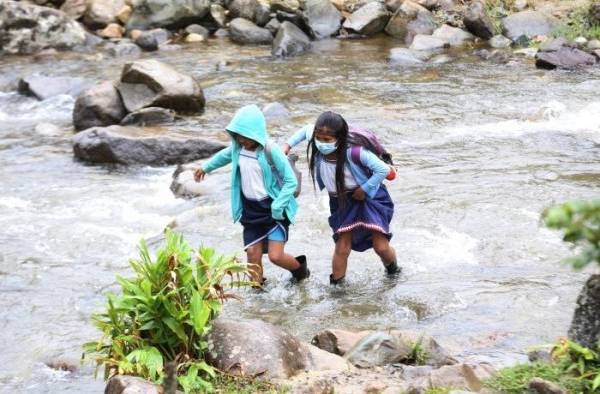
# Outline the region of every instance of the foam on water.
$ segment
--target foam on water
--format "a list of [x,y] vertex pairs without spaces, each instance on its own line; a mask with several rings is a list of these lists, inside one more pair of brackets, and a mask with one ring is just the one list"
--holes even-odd
[[517,119],[485,124],[446,128],[441,131],[451,137],[465,137],[485,139],[490,137],[505,138],[514,138],[529,134],[554,132],[573,134],[587,133],[600,136],[600,102],[592,102],[582,108],[573,110],[563,103],[556,101],[550,101],[536,110],[533,114],[526,119]]

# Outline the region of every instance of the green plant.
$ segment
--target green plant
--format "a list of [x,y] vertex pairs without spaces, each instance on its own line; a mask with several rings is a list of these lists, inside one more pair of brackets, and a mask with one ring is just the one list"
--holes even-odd
[[253,394],[257,393],[274,394],[283,394],[289,392],[289,389],[275,385],[271,383],[246,377],[235,377],[222,374],[218,374],[214,380],[215,393],[220,394]]
[[600,200],[593,200],[591,201],[576,201],[564,203],[546,210],[543,214],[543,219],[546,225],[551,228],[562,230],[564,234],[562,240],[580,248],[580,252],[576,256],[566,259],[565,262],[571,265],[576,269],[579,270],[594,262],[600,264]]
[[600,348],[595,351],[591,349],[582,346],[568,339],[561,339],[554,347],[552,353],[553,358],[564,368],[565,372],[575,375],[585,388],[585,392],[596,392],[600,387],[600,357],[599,352]]
[[425,390],[424,394],[447,394],[451,392],[452,390],[452,388],[440,387],[432,387]]
[[247,268],[233,257],[219,255],[211,248],[202,247],[195,252],[180,235],[167,230],[165,245],[157,251],[156,256],[153,260],[144,241],[139,245],[140,259],[129,261],[135,275],[131,280],[117,276],[122,295],[108,294],[106,311],[93,316],[94,323],[103,333],[101,340],[84,344],[85,354],[95,357],[97,368],[104,367],[104,379],[116,374],[132,374],[160,383],[164,376],[164,367],[167,362],[175,362],[178,383],[185,392],[211,391],[210,380],[215,377],[215,371],[202,359],[208,343],[203,339],[210,328],[210,321],[218,315],[225,300],[239,297],[225,291],[225,287],[237,287],[250,285],[247,276]]
[[596,25],[591,22],[590,13],[591,2],[585,5],[577,8],[570,13],[568,18],[563,21],[555,30],[552,34],[555,37],[564,37],[570,40],[574,40],[575,38],[583,36],[589,39],[600,39],[600,25]]
[[424,347],[422,343],[424,338],[420,337],[417,341],[411,344],[410,352],[405,361],[407,364],[420,365],[425,365],[429,359],[429,355]]
[[567,389],[569,393],[581,393],[583,387],[576,378],[567,375],[561,365],[550,363],[537,362],[530,364],[521,364],[500,370],[495,376],[489,379],[484,382],[485,387],[492,389],[492,391],[507,394],[520,394],[527,393],[529,382],[534,378],[541,378],[556,383],[564,389]]

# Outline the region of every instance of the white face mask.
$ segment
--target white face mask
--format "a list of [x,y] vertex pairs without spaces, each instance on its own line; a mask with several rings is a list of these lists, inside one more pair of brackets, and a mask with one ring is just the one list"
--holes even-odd
[[337,147],[337,140],[333,142],[329,143],[322,143],[315,139],[315,144],[317,148],[323,155],[327,155],[332,153],[336,151]]

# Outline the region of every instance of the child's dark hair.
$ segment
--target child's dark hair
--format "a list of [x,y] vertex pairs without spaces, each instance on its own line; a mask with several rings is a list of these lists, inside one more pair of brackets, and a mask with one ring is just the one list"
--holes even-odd
[[319,116],[315,124],[312,137],[308,143],[307,152],[310,173],[314,184],[315,180],[315,168],[317,148],[315,143],[315,139],[317,132],[325,133],[337,138],[336,161],[336,170],[335,179],[337,196],[341,206],[344,205],[345,194],[344,170],[347,160],[347,148],[349,132],[349,128],[347,123],[341,115],[330,111],[326,111]]

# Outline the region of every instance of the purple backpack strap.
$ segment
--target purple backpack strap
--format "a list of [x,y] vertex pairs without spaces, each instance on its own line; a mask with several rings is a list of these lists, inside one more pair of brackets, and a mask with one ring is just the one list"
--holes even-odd
[[361,148],[363,148],[359,145],[353,145],[351,148],[351,160],[357,165],[364,167],[364,166],[361,161],[360,157],[361,153]]

